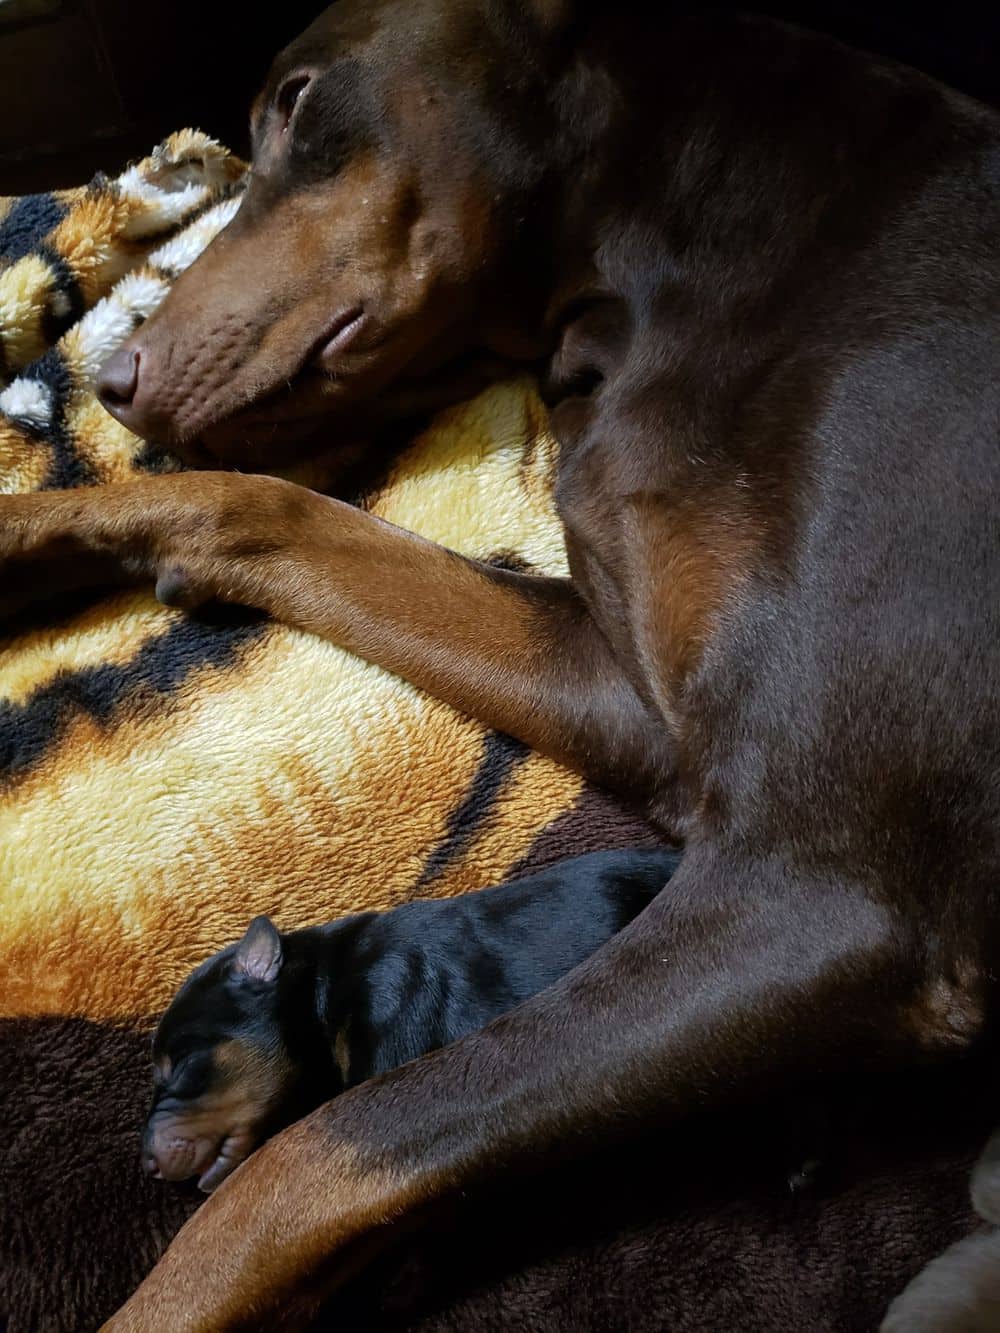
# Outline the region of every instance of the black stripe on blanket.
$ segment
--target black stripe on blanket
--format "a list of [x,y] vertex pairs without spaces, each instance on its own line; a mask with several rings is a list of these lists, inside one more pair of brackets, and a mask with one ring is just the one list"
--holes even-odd
[[52,452],[49,471],[41,489],[63,489],[95,484],[96,478],[88,462],[78,454],[66,425],[66,412],[73,385],[73,375],[57,347],[52,347],[41,357],[24,370],[21,378],[44,385],[49,390],[50,402],[47,419],[44,423],[31,418],[11,417],[12,421],[31,438],[50,445]]
[[46,422],[40,422],[32,418],[10,417],[16,426],[31,438],[50,446],[52,453],[48,473],[40,489],[67,489],[95,484],[97,479],[88,461],[78,453],[75,443],[66,425],[66,413],[73,386],[73,376],[58,348],[52,347],[40,358],[25,369],[21,378],[42,384],[49,390],[50,404]]
[[54,278],[53,290],[46,303],[42,323],[42,331],[46,344],[51,348],[65,332],[82,317],[86,309],[86,304],[77,278],[70,264],[58,250],[46,244],[40,244],[37,248],[37,255],[49,266]]
[[15,263],[37,248],[44,239],[65,217],[68,208],[51,194],[45,193],[22,197],[15,202],[0,225],[0,262]]
[[480,761],[464,798],[450,813],[445,835],[428,857],[414,891],[418,895],[426,892],[434,881],[447,867],[461,856],[476,833],[488,822],[497,801],[512,775],[531,751],[524,743],[502,732],[491,732],[486,736]]
[[264,634],[268,623],[258,618],[232,625],[210,625],[189,619],[179,620],[166,631],[147,640],[128,663],[120,665],[103,664],[60,674],[33,692],[23,703],[0,702],[0,787],[9,786],[32,769],[59,740],[74,716],[84,712],[104,727],[113,724],[117,712],[126,705],[131,717],[161,709],[165,700],[182,687],[189,676],[203,667],[229,668],[245,648]]

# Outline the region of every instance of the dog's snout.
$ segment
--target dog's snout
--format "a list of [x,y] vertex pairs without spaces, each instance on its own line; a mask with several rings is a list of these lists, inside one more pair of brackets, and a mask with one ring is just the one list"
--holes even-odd
[[103,406],[117,416],[119,409],[128,408],[134,403],[139,383],[140,354],[134,349],[123,346],[117,349],[104,364],[99,373],[97,384],[97,392]]
[[126,343],[111,355],[99,371],[96,384],[97,395],[104,408],[129,431],[146,439],[160,439],[169,436],[172,424],[169,413],[162,408],[162,385],[158,385],[153,363],[148,347]]

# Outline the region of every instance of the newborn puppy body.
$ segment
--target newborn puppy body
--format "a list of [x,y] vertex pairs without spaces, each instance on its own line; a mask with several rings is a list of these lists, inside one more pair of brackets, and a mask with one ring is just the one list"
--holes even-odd
[[256,917],[243,938],[200,965],[184,983],[161,1020],[153,1041],[154,1096],[143,1139],[143,1165],[151,1174],[174,1181],[198,1175],[201,1189],[212,1191],[264,1138],[345,1089],[473,1032],[539,991],[584,960],[639,913],[669,880],[680,858],[675,852],[630,850],[582,856],[532,876],[451,899],[413,901],[386,913],[363,913],[311,928],[281,934],[267,917]]

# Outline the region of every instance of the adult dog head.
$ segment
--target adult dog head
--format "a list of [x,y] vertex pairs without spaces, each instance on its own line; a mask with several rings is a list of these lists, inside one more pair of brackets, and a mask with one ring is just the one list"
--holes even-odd
[[476,348],[506,359],[532,358],[541,351],[522,330],[538,327],[524,308],[545,298],[534,241],[545,224],[542,202],[553,167],[548,116],[552,77],[566,15],[553,0],[432,0],[380,0],[340,0],[279,56],[252,111],[253,162],[248,190],[236,218],[176,284],[162,307],[106,364],[98,387],[105,406],[129,428],[201,463],[279,463],[321,428],[346,420],[398,383],[421,380]]

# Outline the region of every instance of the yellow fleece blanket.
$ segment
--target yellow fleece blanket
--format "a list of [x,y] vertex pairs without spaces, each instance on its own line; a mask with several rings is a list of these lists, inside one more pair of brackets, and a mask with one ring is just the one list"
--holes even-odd
[[[418,893],[445,896],[500,879],[581,793],[580,779],[329,644],[274,624],[205,626],[168,610],[143,591],[113,597],[0,642],[0,951],[5,974],[0,1017],[59,1015],[119,1023],[154,1014],[191,966],[240,932],[255,913],[269,911],[284,928],[320,921],[360,908],[386,908]],[[179,465],[147,448],[103,411],[92,392],[95,373],[107,354],[145,317],[239,206],[244,165],[203,135],[184,130],[116,179],[99,178],[85,188],[0,203],[0,492],[94,484]],[[504,384],[437,418],[363,500],[376,514],[464,553],[555,574],[565,571],[565,553],[549,487],[555,447],[530,382]],[[299,478],[322,486],[322,460]]]

